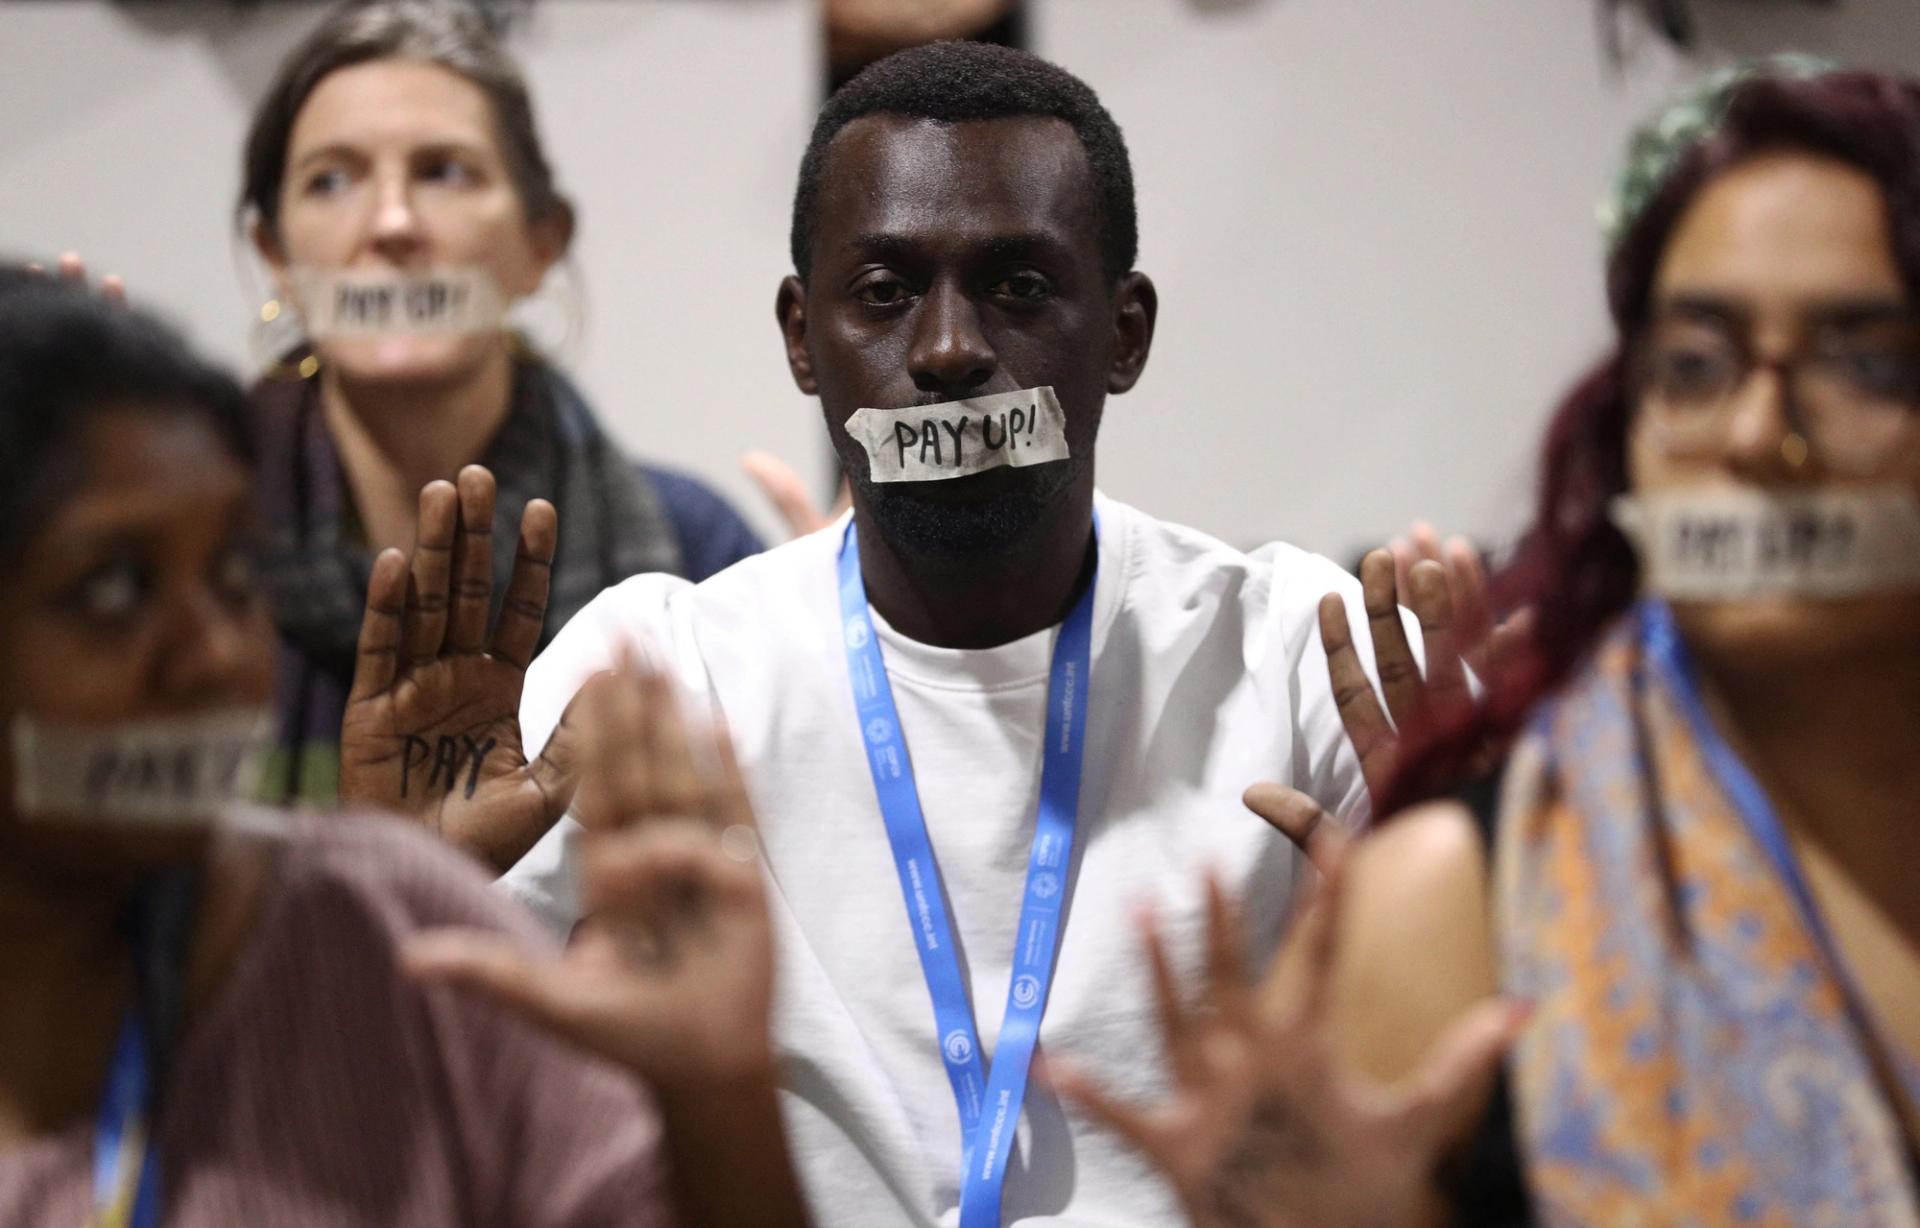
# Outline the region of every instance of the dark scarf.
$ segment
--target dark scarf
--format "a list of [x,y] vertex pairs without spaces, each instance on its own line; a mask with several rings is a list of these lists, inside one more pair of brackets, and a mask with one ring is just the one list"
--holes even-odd
[[[337,793],[337,741],[373,558],[321,410],[318,381],[267,379],[254,392],[259,504],[262,531],[261,578],[283,640],[279,685],[283,760],[278,767],[290,798],[325,802]],[[630,575],[653,572],[683,573],[683,560],[660,496],[604,434],[574,386],[546,363],[518,363],[509,415],[479,461],[493,472],[497,485],[494,542],[494,609],[499,609],[517,548],[519,520],[529,500],[544,496],[557,506],[559,536],[542,647],[595,595]]]

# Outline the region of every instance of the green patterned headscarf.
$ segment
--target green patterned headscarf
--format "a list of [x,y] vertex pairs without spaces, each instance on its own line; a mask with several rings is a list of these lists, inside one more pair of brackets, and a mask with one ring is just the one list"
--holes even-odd
[[1597,218],[1610,254],[1618,249],[1620,242],[1658,192],[1671,170],[1691,148],[1714,133],[1742,87],[1762,77],[1799,79],[1818,76],[1839,66],[1816,56],[1789,53],[1747,61],[1715,71],[1632,135],[1625,163],[1609,195],[1597,206]]

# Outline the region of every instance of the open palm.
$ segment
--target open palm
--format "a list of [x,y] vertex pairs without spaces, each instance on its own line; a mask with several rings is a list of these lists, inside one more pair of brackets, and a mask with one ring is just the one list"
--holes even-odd
[[588,915],[564,955],[543,961],[490,934],[442,934],[413,953],[415,970],[489,991],[581,1044],[644,1074],[658,1087],[725,1085],[773,1077],[771,1026],[773,942],[751,811],[727,737],[683,718],[670,681],[655,673],[635,671],[630,663],[589,683],[576,705],[583,715],[583,776],[577,812],[583,824],[582,887]]
[[398,550],[383,551],[372,570],[355,671],[340,733],[342,799],[416,817],[503,870],[563,813],[571,799],[573,738],[564,721],[544,754],[530,762],[524,751],[518,717],[525,672],[539,641],[558,531],[554,511],[543,499],[530,502],[522,519],[519,548],[497,624],[488,635],[492,594],[492,530],[495,489],[491,474],[477,465],[462,470],[457,486],[439,481],[422,489],[416,545],[410,560]]
[[[1364,611],[1380,683],[1378,696],[1367,676],[1341,595],[1325,594],[1318,607],[1318,624],[1336,706],[1376,810],[1392,795],[1438,792],[1459,781],[1446,777],[1401,782],[1402,731],[1416,727],[1443,727],[1462,718],[1476,702],[1467,670],[1486,683],[1522,659],[1535,624],[1531,609],[1521,609],[1496,622],[1491,614],[1487,578],[1474,550],[1461,538],[1448,543],[1444,559],[1429,527],[1418,525],[1411,545],[1397,540],[1393,548],[1371,551],[1362,561],[1360,572]],[[1310,794],[1275,782],[1254,785],[1246,794],[1248,808],[1303,847],[1307,834],[1332,827],[1327,811]],[[1472,779],[1490,770],[1505,752],[1505,745],[1490,741],[1461,768],[1459,779]],[[1400,616],[1403,603],[1420,624],[1426,667],[1424,671]]]
[[1056,1066],[1049,1075],[1056,1087],[1142,1151],[1176,1188],[1195,1228],[1399,1228],[1431,1222],[1437,1171],[1469,1106],[1482,1094],[1518,1020],[1510,1006],[1493,999],[1462,1017],[1406,1083],[1388,1086],[1363,1075],[1336,1054],[1330,1018],[1341,876],[1338,851],[1329,851],[1327,884],[1303,918],[1297,940],[1304,947],[1304,985],[1282,984],[1279,961],[1258,986],[1247,981],[1238,915],[1215,880],[1208,880],[1206,983],[1197,1007],[1184,1004],[1157,924],[1146,922],[1142,938],[1153,970],[1174,1094],[1156,1106],[1125,1104],[1107,1095],[1086,1073]]
[[582,894],[588,914],[565,953],[541,956],[495,933],[455,930],[422,935],[409,945],[406,962],[416,975],[462,985],[490,996],[578,1046],[625,1065],[647,1079],[661,1108],[679,1221],[691,1228],[804,1228],[809,1222],[781,1121],[771,1029],[774,965],[771,920],[749,803],[727,737],[703,719],[685,719],[667,678],[635,669],[629,657],[616,672],[592,679],[575,702],[581,729]]

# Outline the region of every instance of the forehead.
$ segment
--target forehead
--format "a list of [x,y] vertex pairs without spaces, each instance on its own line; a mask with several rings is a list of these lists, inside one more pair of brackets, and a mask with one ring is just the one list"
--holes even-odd
[[476,84],[440,65],[404,59],[383,59],[347,66],[327,74],[303,102],[289,138],[290,150],[326,144],[365,145],[389,139],[463,140],[484,145],[492,142],[492,115],[485,95]]
[[73,531],[122,524],[132,519],[198,508],[223,510],[246,499],[248,475],[241,462],[201,415],[185,410],[125,406],[91,411],[77,433],[82,467],[76,492],[52,518],[52,525]]
[[1788,308],[1822,301],[1876,297],[1905,300],[1907,293],[1894,257],[1884,196],[1877,182],[1862,170],[1838,160],[1802,153],[1777,153],[1750,159],[1715,177],[1684,211],[1664,252],[1656,284],[1656,295],[1709,294],[1743,300],[1758,308]]
[[951,123],[883,114],[860,117],[839,131],[828,148],[813,224],[816,251],[824,251],[860,236],[883,235],[928,241],[983,241],[1000,235],[1044,233],[1068,243],[1097,248],[1097,222],[1091,169],[1083,146],[1069,123],[1050,117],[1024,117]]

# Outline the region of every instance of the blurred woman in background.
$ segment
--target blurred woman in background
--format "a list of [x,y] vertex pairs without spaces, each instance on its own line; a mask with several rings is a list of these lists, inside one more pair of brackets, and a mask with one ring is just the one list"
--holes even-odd
[[[287,645],[279,672],[285,754],[274,773],[287,795],[324,801],[337,791],[337,739],[370,564],[380,549],[414,542],[423,487],[479,461],[499,480],[496,576],[508,575],[520,513],[535,496],[553,501],[563,514],[542,645],[597,592],[633,574],[663,570],[701,580],[760,547],[735,511],[696,478],[625,459],[570,380],[505,324],[503,308],[538,291],[570,247],[576,215],[555,184],[520,71],[471,7],[411,0],[385,0],[338,9],[288,58],[255,114],[244,157],[241,214],[279,289],[266,315],[297,311],[312,333],[254,388],[265,540],[260,577]],[[341,320],[340,304],[379,302],[381,293],[451,296],[466,308],[407,325]]]

